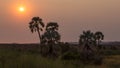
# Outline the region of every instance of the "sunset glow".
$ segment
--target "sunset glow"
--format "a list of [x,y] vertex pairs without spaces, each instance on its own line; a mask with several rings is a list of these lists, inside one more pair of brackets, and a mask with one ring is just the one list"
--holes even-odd
[[25,8],[23,7],[19,7],[19,11],[21,12],[24,12],[25,10]]
[[[33,43],[38,42],[40,41],[36,39],[36,37],[39,37],[35,34],[34,33],[31,37],[30,31],[28,27],[28,23],[30,22],[31,18],[35,16],[39,16],[39,17],[44,20],[42,21],[46,24],[51,21],[59,23],[60,27],[59,29],[61,34],[62,34],[62,41],[69,42],[78,42],[78,38],[79,36],[83,31],[84,30],[90,30],[94,32],[98,31],[102,31],[105,35],[105,41],[120,41],[120,30],[119,32],[120,26],[119,28],[120,22],[120,0],[73,0],[75,1],[71,0],[0,0],[0,32],[1,30],[0,37],[0,41],[1,43],[5,42],[12,43],[19,43],[28,42]],[[33,39],[33,36],[34,36],[35,39]],[[75,27],[73,28],[70,27]]]

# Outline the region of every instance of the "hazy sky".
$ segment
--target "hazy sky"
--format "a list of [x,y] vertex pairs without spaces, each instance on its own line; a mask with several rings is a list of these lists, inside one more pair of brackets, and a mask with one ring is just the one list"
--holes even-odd
[[[59,31],[62,36],[62,41],[73,41],[77,42],[79,38],[79,36],[82,32],[84,30],[90,30],[94,32],[97,31],[101,31],[104,33],[106,42],[107,41],[120,41],[120,0],[0,0],[0,43],[6,43],[4,42],[13,43],[26,43],[39,42],[39,39],[37,33],[32,34],[29,29],[28,26],[28,24],[33,16],[38,16],[42,18],[45,23],[52,21],[54,22],[58,22],[59,26],[60,24]],[[18,7],[22,4],[26,7],[25,12],[22,13],[18,11]]]

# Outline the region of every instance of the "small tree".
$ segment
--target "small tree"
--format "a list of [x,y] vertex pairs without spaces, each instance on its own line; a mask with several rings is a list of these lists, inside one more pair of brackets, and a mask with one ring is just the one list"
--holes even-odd
[[[93,33],[89,30],[87,31],[83,31],[83,34],[80,35],[79,44],[81,45],[90,45],[90,44],[99,46],[99,45],[102,39],[103,41],[104,37],[103,33],[99,31],[94,33]],[[87,47],[88,46],[86,46],[86,47]]]
[[98,31],[99,32],[96,32],[94,36],[95,36],[95,39],[96,41],[98,47],[99,45],[102,39],[103,41],[104,37],[104,36],[102,32]]
[[82,49],[92,50],[89,45],[94,44],[95,44],[94,35],[90,30],[86,31],[83,31],[83,34],[80,35],[79,43],[80,45],[84,45],[84,48]]
[[39,36],[40,42],[41,44],[41,38],[42,40],[41,36],[40,31],[43,31],[44,23],[43,23],[41,18],[37,17],[33,17],[30,23],[29,22],[29,27],[32,33],[37,31]]
[[46,28],[46,32],[42,35],[42,39],[43,43],[48,44],[57,44],[60,40],[60,34],[58,33],[58,29],[59,25],[55,22],[51,22],[47,24]]
[[[100,40],[103,40],[104,36],[102,33],[103,32],[98,32],[94,33],[89,30],[87,31],[83,31],[83,34],[80,35],[79,44],[84,46],[83,49],[83,51],[81,53],[81,60],[83,60],[83,62],[87,63],[92,61],[93,62],[96,64],[101,64],[102,62],[102,57],[100,55],[99,51],[93,50],[97,48],[95,47],[94,49],[94,47],[97,43],[99,45]],[[92,48],[91,45],[94,45]],[[85,49],[86,49],[86,50],[85,51]]]
[[57,52],[59,51],[59,47],[55,47],[58,46],[54,44],[58,44],[60,41],[60,37],[61,37],[59,33],[58,34],[58,29],[59,25],[55,22],[49,22],[46,27],[46,31],[45,32],[42,36],[42,44],[44,44],[48,46],[49,46],[48,54],[51,56],[56,57],[54,56],[58,56],[58,53]]

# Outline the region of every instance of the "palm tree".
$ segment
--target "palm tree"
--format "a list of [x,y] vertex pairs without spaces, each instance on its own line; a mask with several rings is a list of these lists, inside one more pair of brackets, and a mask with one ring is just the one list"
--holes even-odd
[[99,32],[96,32],[94,36],[95,36],[95,39],[96,41],[98,47],[99,45],[102,39],[103,41],[104,37],[104,36],[102,32],[98,31]]
[[42,36],[42,44],[44,44],[49,46],[48,53],[49,56],[57,55],[58,54],[56,50],[57,50],[58,50],[59,50],[59,47],[57,47],[57,49],[56,48],[57,44],[55,47],[54,45],[59,43],[60,41],[60,37],[61,37],[59,33],[58,34],[58,29],[59,25],[55,22],[49,22],[46,27],[46,31],[45,32]]
[[89,30],[87,31],[83,31],[83,34],[80,35],[79,43],[80,45],[84,45],[84,48],[82,49],[86,49],[89,50],[87,49],[92,50],[89,45],[92,44],[94,44],[94,36],[93,38],[94,34]]
[[46,32],[42,35],[42,39],[43,43],[49,44],[52,43],[50,44],[55,44],[59,42],[60,40],[60,34],[58,33],[58,29],[59,25],[55,22],[49,22],[46,27]]
[[82,45],[84,44],[86,40],[85,35],[80,35],[79,44]]
[[94,40],[93,35],[94,37],[94,33],[93,33],[89,30],[87,31],[83,31],[83,36],[84,34],[86,43],[91,44],[92,44],[92,43]]
[[37,31],[39,36],[40,42],[40,44],[42,39],[41,36],[40,31],[43,31],[44,23],[43,23],[41,18],[37,17],[33,17],[30,23],[29,22],[29,27],[32,33]]

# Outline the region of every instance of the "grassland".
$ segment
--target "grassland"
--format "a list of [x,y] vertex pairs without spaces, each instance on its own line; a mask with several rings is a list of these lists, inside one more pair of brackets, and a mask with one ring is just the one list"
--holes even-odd
[[32,45],[34,44],[20,44],[22,45],[18,44],[1,44],[0,47],[0,68],[120,68],[120,50],[118,49],[113,49],[109,48],[104,50],[102,50],[102,53],[104,57],[103,62],[101,65],[88,64],[84,64],[82,63],[78,60],[61,60],[61,58],[59,57],[56,59],[52,59],[48,57],[42,57],[40,54],[38,47],[38,45],[36,44]]

